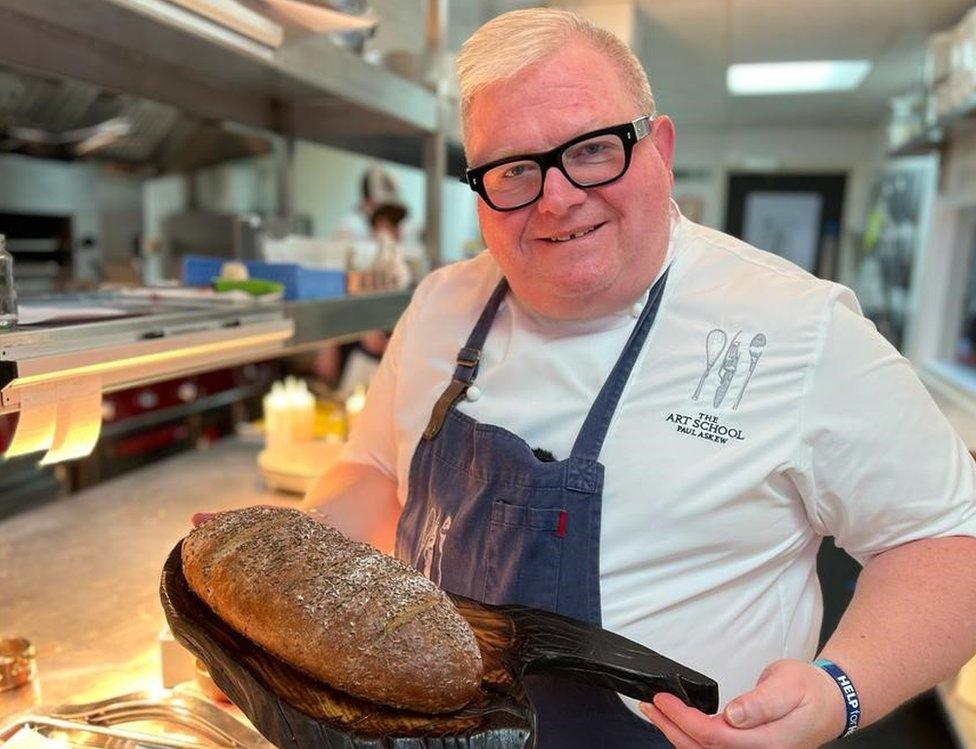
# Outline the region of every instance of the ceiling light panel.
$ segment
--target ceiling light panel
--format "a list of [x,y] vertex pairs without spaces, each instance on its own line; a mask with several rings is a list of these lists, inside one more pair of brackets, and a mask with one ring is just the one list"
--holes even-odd
[[733,95],[770,95],[816,93],[854,90],[859,86],[871,68],[871,62],[867,60],[837,60],[824,61],[736,64],[730,65],[727,70],[727,89]]

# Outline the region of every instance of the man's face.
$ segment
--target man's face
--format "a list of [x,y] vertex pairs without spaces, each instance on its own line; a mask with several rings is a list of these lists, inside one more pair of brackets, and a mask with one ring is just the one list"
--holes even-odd
[[[519,299],[539,314],[564,319],[594,317],[621,309],[641,296],[653,279],[667,252],[673,127],[667,117],[655,120],[651,135],[636,144],[629,170],[617,181],[601,187],[582,189],[573,186],[556,168],[547,171],[543,195],[536,203],[511,212],[497,212],[478,199],[479,221],[486,243]],[[643,114],[629,96],[615,65],[602,54],[582,43],[573,43],[509,80],[487,87],[473,99],[466,126],[466,147],[469,164],[476,166],[506,156],[546,151],[586,132],[630,121]],[[580,238],[556,241],[569,235],[596,228]]]

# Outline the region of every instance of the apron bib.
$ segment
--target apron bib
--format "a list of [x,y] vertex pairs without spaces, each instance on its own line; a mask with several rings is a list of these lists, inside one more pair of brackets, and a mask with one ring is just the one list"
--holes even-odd
[[[594,624],[601,625],[599,562],[604,466],[597,461],[619,399],[656,316],[667,278],[667,271],[655,283],[632,333],[590,410],[566,460],[542,462],[522,438],[500,427],[475,421],[455,408],[476,378],[481,351],[499,307],[509,288],[505,279],[498,284],[458,357],[453,380],[434,406],[429,423],[411,461],[407,500],[397,528],[396,553],[447,591],[493,604],[520,604],[555,612]],[[652,749],[672,746],[658,729],[629,710],[613,691],[542,675],[530,675],[524,680],[538,717],[537,749]]]

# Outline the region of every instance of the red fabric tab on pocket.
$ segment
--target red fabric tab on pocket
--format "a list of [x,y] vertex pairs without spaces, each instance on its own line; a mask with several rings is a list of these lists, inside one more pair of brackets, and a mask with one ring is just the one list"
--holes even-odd
[[562,538],[565,537],[568,514],[567,510],[561,510],[560,513],[557,528],[555,533],[558,538]]

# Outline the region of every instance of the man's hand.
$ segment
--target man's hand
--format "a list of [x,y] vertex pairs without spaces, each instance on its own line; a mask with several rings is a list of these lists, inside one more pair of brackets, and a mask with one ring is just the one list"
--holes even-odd
[[640,709],[667,737],[679,749],[758,749],[766,747],[780,749],[812,749],[839,737],[846,721],[846,712],[842,695],[835,682],[820,668],[799,660],[780,660],[767,667],[761,675],[754,689],[730,701],[721,715],[709,716],[685,704],[672,694],[660,693],[654,697],[653,704],[641,703]]
[[391,553],[394,547],[398,520],[402,509],[397,494],[396,480],[374,466],[351,462],[338,462],[317,480],[304,499],[300,509],[310,513],[316,519],[337,529],[352,540],[367,542],[384,553]]

